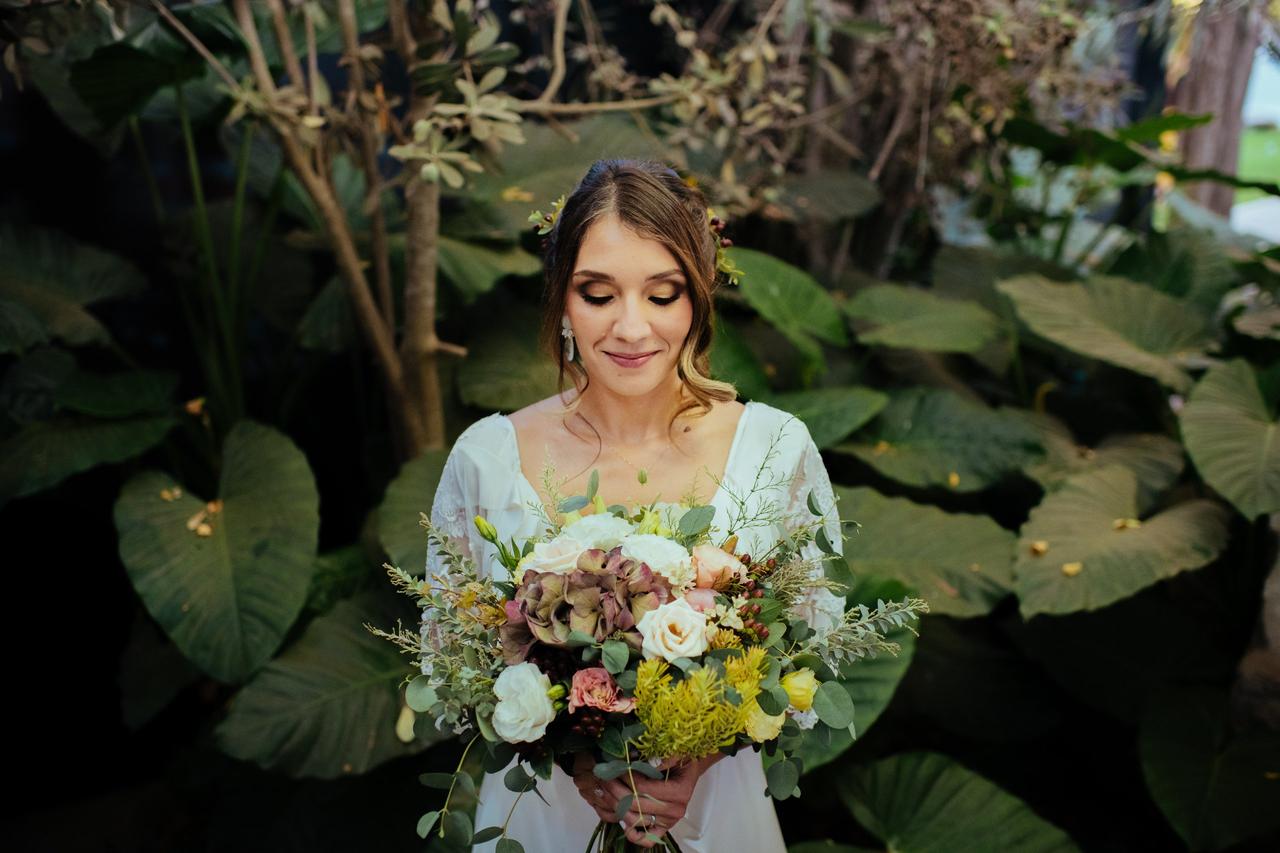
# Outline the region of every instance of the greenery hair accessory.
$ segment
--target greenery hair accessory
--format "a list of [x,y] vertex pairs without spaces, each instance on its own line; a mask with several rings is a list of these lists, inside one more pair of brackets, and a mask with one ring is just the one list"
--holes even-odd
[[[707,209],[707,226],[716,241],[716,271],[724,274],[728,284],[736,285],[745,273],[735,265],[725,250],[733,245],[732,239],[721,236],[726,224],[725,220],[718,216],[711,208]],[[545,212],[540,209],[532,211],[527,220],[536,227],[538,234],[544,238],[543,242],[545,249],[546,237],[554,228],[565,203],[566,197],[563,193],[559,198],[552,202],[550,210]]]

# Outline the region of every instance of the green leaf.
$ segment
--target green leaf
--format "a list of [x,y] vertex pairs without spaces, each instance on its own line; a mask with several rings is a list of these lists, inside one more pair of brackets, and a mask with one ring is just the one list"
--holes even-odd
[[889,401],[889,396],[873,389],[861,387],[834,387],[764,395],[761,401],[795,415],[804,423],[817,447],[821,449],[834,445],[864,425],[881,411]]
[[421,575],[425,570],[428,546],[426,534],[420,523],[420,514],[429,514],[449,451],[429,449],[404,464],[387,488],[376,514],[378,540],[388,557],[388,562],[415,575]]
[[419,837],[425,839],[435,825],[439,818],[439,811],[430,811],[422,816],[419,821],[417,827],[417,833]]
[[993,342],[999,334],[999,320],[995,315],[976,303],[945,298],[924,289],[888,284],[879,284],[861,290],[843,306],[846,314],[865,323],[869,328],[858,332],[857,337],[862,344],[914,349],[935,352],[977,352]]
[[524,849],[520,842],[510,837],[505,837],[498,840],[495,849],[495,853],[524,853]]
[[176,372],[161,370],[137,370],[111,374],[100,374],[77,370],[69,375],[56,389],[54,396],[57,405],[61,408],[100,418],[122,418],[136,415],[162,413],[171,406],[179,378]]
[[794,761],[782,760],[771,765],[766,772],[767,785],[770,796],[777,800],[785,800],[795,792],[799,779],[799,769]]
[[[983,616],[1012,591],[1016,536],[986,516],[950,513],[902,498],[888,498],[869,488],[837,488],[842,513],[859,521],[858,533],[844,543],[844,557],[855,576],[872,576],[899,580],[929,602],[931,612],[960,617]],[[902,531],[913,531],[909,536],[897,535]]]
[[1067,835],[1035,814],[1026,804],[977,774],[940,754],[917,752],[896,755],[869,765],[857,766],[838,783],[841,798],[859,823],[897,853],[953,853],[957,851],[1017,851],[1021,853],[1064,853],[1078,849]]
[[419,783],[427,787],[442,790],[448,790],[454,785],[454,774],[443,772],[427,772],[419,775]]
[[472,839],[472,844],[479,844],[494,840],[502,836],[504,829],[502,826],[491,826],[480,830],[475,833]]
[[532,790],[536,787],[536,777],[526,772],[521,766],[517,765],[510,768],[504,776],[504,785],[509,791],[520,793]]
[[614,779],[627,772],[628,766],[628,762],[624,760],[611,760],[597,763],[593,769],[594,774],[599,778],[603,780],[609,780]]
[[470,815],[461,811],[451,810],[445,814],[443,821],[444,836],[450,844],[465,847],[471,844],[473,832],[473,825]]
[[1059,489],[1047,495],[1020,530],[1014,584],[1025,618],[1040,613],[1060,614],[1103,607],[1130,596],[1144,588],[1183,571],[1198,568],[1212,561],[1228,543],[1228,513],[1218,502],[1201,499],[1182,502],[1148,519],[1138,519],[1135,476],[1126,467],[1109,466],[1070,477]]
[[1136,282],[1108,276],[1097,276],[1084,283],[1057,283],[1035,274],[1003,280],[996,287],[1014,301],[1019,317],[1038,334],[1074,352],[1146,375],[1177,391],[1184,391],[1192,384],[1183,367],[1189,360],[1201,357],[1209,342],[1207,321],[1191,306]]
[[848,338],[841,316],[829,292],[804,271],[764,253],[748,249],[733,247],[726,250],[734,263],[745,273],[740,285],[742,296],[759,314],[792,342],[812,362],[822,362],[822,355],[818,340],[839,346],[846,346]]
[[626,643],[618,640],[608,640],[603,644],[602,653],[602,660],[607,671],[612,675],[617,675],[627,668],[630,650]]
[[757,697],[757,702],[760,708],[766,715],[773,716],[783,713],[789,705],[789,699],[785,690],[780,685],[762,690]]
[[1277,397],[1272,394],[1270,410],[1262,389],[1263,379],[1247,361],[1236,359],[1209,370],[1193,389],[1180,414],[1183,438],[1194,464],[1207,483],[1223,495],[1244,515],[1250,519],[1280,510],[1280,427],[1274,407]]
[[692,507],[682,515],[678,523],[680,533],[690,536],[698,535],[709,527],[715,515],[715,507],[708,505]]
[[1027,410],[1009,410],[1037,429],[1046,452],[1045,458],[1026,467],[1025,472],[1048,490],[1056,488],[1070,475],[1114,464],[1128,468],[1136,477],[1139,489],[1138,506],[1143,513],[1154,506],[1156,501],[1180,477],[1184,464],[1183,447],[1176,441],[1160,434],[1109,434],[1093,448],[1078,444],[1067,426],[1051,415]]
[[[0,299],[23,306],[26,310],[22,326],[30,327],[30,314],[38,319],[47,336],[72,345],[109,344],[112,339],[106,328],[86,310],[90,304],[139,294],[146,288],[146,281],[140,270],[120,257],[79,242],[57,231],[4,224],[0,226],[0,268],[5,272],[0,278]],[[28,340],[33,331],[28,328]]]
[[853,454],[888,477],[916,487],[944,486],[959,492],[979,490],[1043,457],[1038,433],[1019,418],[1005,410],[993,410],[946,389],[913,388],[895,393],[887,407],[861,436],[832,448],[837,452]]
[[742,399],[759,399],[768,394],[770,389],[767,375],[758,358],[747,343],[746,335],[724,317],[717,316],[710,356],[712,375],[719,379],[730,382],[736,387]]
[[[303,607],[315,568],[319,520],[319,495],[306,459],[287,437],[271,428],[244,420],[233,426],[224,441],[217,511],[206,516],[206,503],[183,488],[179,497],[165,500],[166,491],[178,487],[168,475],[150,471],[137,475],[125,485],[114,509],[120,554],[136,591],[149,611],[187,658],[213,677],[227,683],[239,683],[259,669],[277,649]],[[210,535],[203,536],[187,522],[207,522]]]
[[538,258],[514,244],[489,246],[452,238],[441,234],[439,238],[439,262],[440,270],[454,287],[463,295],[465,304],[474,302],[477,297],[492,290],[500,280],[510,275],[522,277],[534,276],[542,271],[542,263]]
[[404,744],[397,735],[396,722],[403,709],[400,690],[406,665],[397,647],[363,627],[367,622],[389,630],[404,613],[404,603],[392,591],[376,588],[339,602],[330,612],[312,621],[290,647],[270,662],[232,699],[229,713],[214,731],[218,746],[228,755],[287,776],[330,779],[362,774],[387,761],[417,753],[445,735],[433,731],[431,740],[420,738]]
[[1223,850],[1247,839],[1262,836],[1280,829],[1280,811],[1275,808],[1280,787],[1276,774],[1280,764],[1280,734],[1267,730],[1231,733],[1227,697],[1221,693],[1203,689],[1188,689],[1175,693],[1155,693],[1142,722],[1138,742],[1144,775],[1153,800],[1191,850]]
[[813,709],[822,722],[834,729],[844,729],[854,722],[854,704],[847,690],[837,680],[820,683],[813,700]]
[[406,704],[417,713],[426,713],[434,706],[438,699],[434,690],[430,685],[429,679],[424,675],[418,675],[410,683],[406,689]]
[[73,475],[103,465],[132,459],[160,443],[176,424],[175,418],[166,414],[107,420],[77,416],[59,416],[26,424],[0,444],[0,505],[13,498],[32,494],[51,488]]
[[458,391],[463,402],[476,408],[494,411],[514,411],[556,393],[557,371],[553,362],[539,352],[536,338],[537,318],[526,311],[504,311],[503,322],[485,324],[484,329],[475,339],[468,341],[468,355],[460,364],[457,371]]

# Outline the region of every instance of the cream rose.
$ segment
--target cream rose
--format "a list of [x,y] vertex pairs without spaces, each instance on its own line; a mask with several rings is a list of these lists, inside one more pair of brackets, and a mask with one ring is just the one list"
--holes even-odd
[[691,586],[695,578],[689,552],[679,543],[655,534],[632,534],[625,537],[621,543],[623,556],[638,560],[648,565],[651,570],[663,576],[679,592]]
[[747,734],[754,742],[761,743],[777,738],[786,719],[786,712],[775,715],[766,715],[757,703],[753,702],[747,717],[745,729]]
[[735,577],[741,575],[744,567],[739,558],[713,545],[703,544],[695,546],[692,550],[691,561],[696,574],[696,583],[699,588],[710,589],[719,589]]
[[670,661],[683,657],[694,658],[704,653],[708,645],[706,617],[681,597],[646,613],[637,624],[642,637],[642,653],[649,659],[660,657]]
[[625,537],[633,532],[634,526],[627,520],[608,513],[597,513],[585,516],[562,528],[560,535],[569,537],[582,544],[584,548],[597,548],[607,551],[617,546]]
[[531,569],[541,572],[549,572],[557,574],[566,574],[575,569],[580,555],[587,549],[586,545],[571,537],[561,535],[547,542],[536,543],[531,551],[521,559],[518,565],[518,572],[522,573],[526,570]]
[[494,694],[498,701],[492,717],[493,730],[504,740],[511,743],[536,741],[544,735],[547,725],[555,718],[555,709],[547,693],[551,688],[550,679],[531,663],[525,662],[510,666],[503,670],[494,684]]

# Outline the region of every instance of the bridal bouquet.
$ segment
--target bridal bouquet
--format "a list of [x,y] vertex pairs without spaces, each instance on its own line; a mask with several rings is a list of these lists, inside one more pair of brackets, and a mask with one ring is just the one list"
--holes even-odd
[[[713,528],[714,507],[662,502],[634,508],[606,506],[596,494],[598,475],[593,471],[587,494],[559,501],[560,521],[549,519],[545,534],[516,546],[479,515],[473,520],[481,536],[496,546],[499,568],[485,574],[422,515],[429,543],[443,557],[444,573],[423,579],[386,565],[394,584],[428,611],[421,634],[381,634],[420,656],[420,672],[407,683],[407,705],[461,735],[483,744],[485,772],[499,772],[518,757],[503,779],[507,788],[522,795],[550,776],[555,762],[568,772],[580,753],[592,756],[596,777],[627,781],[633,793],[619,803],[616,822],[630,811],[645,814],[633,780],[639,775],[658,779],[674,765],[741,748],[763,749],[775,759],[766,772],[768,793],[779,799],[794,795],[803,767],[795,754],[806,735],[853,727],[853,701],[836,678],[842,665],[898,647],[884,635],[916,618],[927,606],[914,598],[846,609],[821,568],[834,553],[811,492],[807,508],[814,517],[762,554],[737,553],[737,536]],[[423,783],[449,789],[443,808],[423,815],[417,830],[424,839],[433,829],[462,845],[497,839],[500,853],[524,850],[503,826],[474,828],[467,813],[450,807],[454,791],[474,786],[460,763],[455,773],[424,773]],[[621,851],[631,847],[619,823],[600,822],[586,850]],[[669,836],[649,836],[659,849],[677,850]]]

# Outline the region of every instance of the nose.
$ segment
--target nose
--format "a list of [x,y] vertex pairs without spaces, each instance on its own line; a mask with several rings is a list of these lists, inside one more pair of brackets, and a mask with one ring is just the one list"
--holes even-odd
[[622,304],[621,312],[614,324],[613,331],[615,336],[620,340],[633,341],[642,340],[650,336],[650,325],[645,307],[648,301],[641,299],[625,298],[621,300]]

